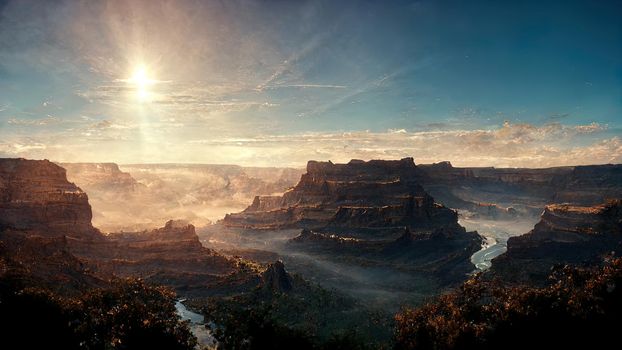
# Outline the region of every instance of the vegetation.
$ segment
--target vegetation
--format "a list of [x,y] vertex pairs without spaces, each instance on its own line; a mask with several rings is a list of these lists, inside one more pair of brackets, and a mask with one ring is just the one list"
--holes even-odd
[[64,297],[51,292],[46,289],[33,287],[22,289],[3,283],[0,289],[0,336],[4,345],[11,344],[20,344],[16,348],[27,349],[163,349],[180,350],[193,349],[197,342],[190,332],[186,322],[182,322],[176,313],[174,302],[175,293],[166,288],[148,285],[137,279],[124,279],[113,282],[109,288],[91,290],[78,297]]
[[280,292],[260,287],[251,292],[229,297],[213,297],[202,303],[197,303],[193,305],[203,304],[203,311],[206,315],[206,319],[212,321],[211,328],[222,349],[357,349],[378,348],[380,342],[390,341],[390,331],[389,319],[380,315],[373,314],[349,298],[307,283],[298,276],[293,276],[293,289],[287,292]]
[[550,282],[546,287],[512,286],[503,285],[498,281],[486,280],[479,276],[468,281],[455,292],[441,296],[436,300],[418,309],[405,309],[396,316],[396,349],[458,349],[537,348],[549,347],[554,348],[605,348],[607,344],[620,344],[622,337],[618,327],[622,322],[622,259],[609,259],[601,266],[592,268],[556,267],[550,275]]

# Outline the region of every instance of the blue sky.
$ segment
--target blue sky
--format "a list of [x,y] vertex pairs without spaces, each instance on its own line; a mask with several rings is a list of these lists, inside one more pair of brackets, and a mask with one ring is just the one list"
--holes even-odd
[[[421,162],[449,160],[458,165],[543,166],[622,161],[622,1],[212,1],[0,1],[0,156],[18,156],[73,161],[242,163],[248,165],[302,165],[309,159],[344,161],[351,158],[395,158],[411,155]],[[134,79],[138,70],[144,71],[145,82]]]

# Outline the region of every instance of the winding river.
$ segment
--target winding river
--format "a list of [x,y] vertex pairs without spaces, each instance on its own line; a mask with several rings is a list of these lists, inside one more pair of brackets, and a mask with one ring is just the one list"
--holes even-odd
[[178,300],[175,305],[178,315],[184,320],[190,320],[190,329],[193,334],[197,337],[198,343],[197,349],[216,349],[218,343],[209,330],[205,326],[204,320],[204,316],[194,312],[188,310],[182,302]]
[[487,240],[482,244],[482,249],[475,253],[471,257],[471,261],[476,267],[476,272],[485,270],[491,267],[493,259],[507,251],[507,242],[510,237],[521,235],[530,231],[538,220],[537,218],[520,220],[510,220],[506,221],[488,220],[465,218],[461,218],[458,222],[469,231],[475,230]]

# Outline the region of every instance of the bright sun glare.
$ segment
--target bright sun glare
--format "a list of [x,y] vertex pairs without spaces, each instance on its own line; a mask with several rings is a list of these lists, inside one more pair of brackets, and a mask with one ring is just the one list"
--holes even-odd
[[136,67],[128,81],[136,87],[137,98],[141,101],[146,101],[149,97],[150,93],[148,89],[155,81],[148,76],[148,71],[144,65],[139,65],[141,66]]

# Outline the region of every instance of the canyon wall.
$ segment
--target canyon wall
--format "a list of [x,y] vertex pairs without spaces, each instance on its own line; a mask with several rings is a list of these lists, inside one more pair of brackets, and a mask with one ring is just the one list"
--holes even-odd
[[305,172],[296,186],[279,197],[271,196],[266,197],[258,196],[247,209],[239,213],[226,215],[223,222],[226,226],[262,229],[316,227],[373,227],[406,226],[422,229],[432,229],[446,226],[457,228],[457,217],[455,212],[434,202],[433,198],[425,192],[419,183],[420,175],[411,157],[400,160],[390,161],[373,160],[368,162],[353,160],[346,164],[334,164],[330,162],[309,161]]
[[105,232],[126,231],[136,231],[158,227],[161,223],[174,218],[192,222],[198,226],[204,226],[232,211],[243,210],[256,194],[265,195],[279,194],[295,184],[301,173],[299,169],[285,168],[255,168],[230,165],[174,164],[140,164],[119,166],[113,163],[61,163],[67,170],[67,177],[87,192],[93,208],[93,223]]
[[20,230],[44,230],[50,235],[92,235],[95,231],[91,224],[91,208],[89,204],[87,194],[74,184],[67,181],[65,169],[46,160],[40,161],[21,159],[0,159],[0,228],[10,228]]
[[540,220],[530,232],[524,235],[510,238],[507,243],[508,249],[506,253],[494,259],[491,269],[493,273],[513,281],[544,281],[553,266],[568,264],[579,265],[588,264],[599,264],[608,254],[619,255],[622,248],[622,200],[618,199],[594,206],[579,206],[554,204],[546,207]]

